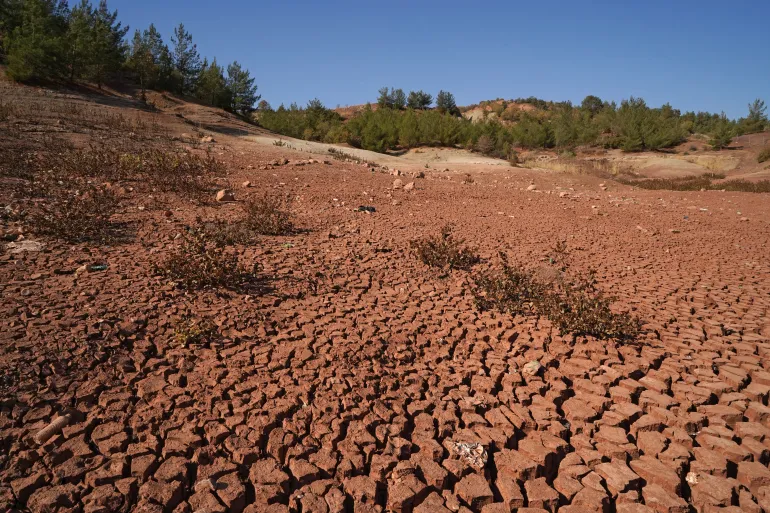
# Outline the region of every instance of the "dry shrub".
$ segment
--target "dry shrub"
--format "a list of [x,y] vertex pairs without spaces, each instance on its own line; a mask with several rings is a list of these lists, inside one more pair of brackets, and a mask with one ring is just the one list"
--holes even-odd
[[412,251],[418,259],[427,265],[449,271],[453,269],[469,270],[481,260],[472,249],[465,246],[465,239],[455,239],[452,233],[453,229],[452,225],[446,225],[439,236],[431,236],[410,241],[410,246]]
[[501,254],[501,269],[485,271],[473,277],[473,291],[477,307],[482,310],[493,309],[513,315],[532,315],[543,316],[549,319],[562,335],[570,333],[577,336],[589,335],[599,339],[633,340],[638,336],[641,328],[640,320],[626,312],[616,313],[611,310],[612,300],[597,288],[593,275],[579,276],[573,280],[566,280],[561,277],[553,282],[545,283],[536,279],[533,272],[510,264],[506,256]]
[[719,180],[725,178],[725,175],[718,173],[707,173],[694,177],[644,179],[640,180],[617,179],[621,183],[634,186],[644,189],[654,190],[694,191],[707,190],[722,190],[743,192],[764,193],[770,192],[770,180],[762,180],[754,182],[740,179],[729,180],[715,183],[711,180]]
[[762,163],[766,161],[770,160],[770,146],[767,146],[762,149],[758,155],[757,160],[758,163]]
[[500,270],[488,270],[474,276],[473,292],[477,307],[482,310],[494,309],[514,315],[535,313],[537,306],[546,290],[545,286],[537,281],[531,271],[511,265],[504,254],[500,254],[502,263]]
[[240,265],[237,253],[227,250],[225,246],[206,233],[205,229],[199,225],[189,229],[184,235],[182,243],[161,265],[156,266],[156,273],[165,276],[184,288],[191,290],[196,289],[220,287],[234,289],[239,288],[255,280],[258,269],[257,264],[250,272]]
[[68,175],[96,177],[114,181],[134,181],[140,186],[149,186],[162,192],[175,193],[187,198],[203,201],[209,194],[210,184],[206,177],[224,172],[222,165],[209,154],[202,156],[188,152],[178,152],[168,148],[145,148],[133,151],[118,145],[99,145],[83,149],[73,150],[57,157],[59,163],[58,167]]
[[539,305],[540,310],[559,330],[562,335],[569,333],[579,336],[589,335],[599,339],[634,340],[638,335],[641,328],[640,321],[626,312],[616,313],[611,310],[612,298],[605,296],[603,292],[597,288],[593,274],[586,276],[581,276],[572,281],[563,281],[557,285],[556,289],[543,295]]
[[104,242],[114,237],[115,231],[110,221],[111,216],[116,213],[119,203],[117,198],[111,190],[85,183],[72,183],[58,182],[54,185],[42,185],[46,192],[46,200],[41,209],[31,216],[31,224],[34,232],[71,242],[96,241]]
[[463,179],[462,182],[464,184],[469,185],[474,183],[474,180],[471,174],[466,174]]
[[15,106],[11,103],[7,103],[0,100],[0,121],[4,121],[8,120],[10,116],[15,114],[16,110]]
[[267,194],[250,199],[244,204],[244,209],[245,217],[243,222],[248,229],[260,235],[287,235],[293,233],[295,229],[289,209],[291,203],[290,198]]

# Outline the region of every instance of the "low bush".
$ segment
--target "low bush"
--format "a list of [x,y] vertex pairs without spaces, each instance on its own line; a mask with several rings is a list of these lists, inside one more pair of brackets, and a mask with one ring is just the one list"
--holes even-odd
[[185,347],[209,344],[218,337],[219,333],[216,325],[208,318],[203,318],[197,319],[190,317],[185,317],[175,328],[174,337],[175,341],[183,347]]
[[501,268],[488,270],[474,276],[472,289],[477,307],[481,310],[494,310],[513,315],[532,315],[543,316],[549,319],[562,335],[570,333],[577,336],[589,335],[599,339],[633,340],[639,335],[641,327],[640,321],[626,312],[619,313],[613,312],[611,308],[612,300],[596,287],[596,283],[592,275],[569,281],[564,279],[561,274],[555,281],[546,283],[537,279],[532,271],[510,264],[505,255],[501,254]]
[[510,264],[505,254],[499,254],[502,262],[500,270],[487,270],[473,277],[473,289],[472,289],[477,307],[482,310],[496,309],[502,312],[514,315],[523,315],[535,313],[538,305],[546,291],[546,287],[535,279],[533,273],[529,271]]
[[439,236],[431,236],[411,241],[410,246],[412,251],[417,258],[426,265],[449,271],[453,269],[469,270],[481,260],[472,249],[465,246],[465,240],[454,238],[452,232],[454,228],[450,225],[446,225]]
[[294,232],[294,225],[291,218],[291,214],[289,210],[291,201],[287,198],[266,194],[259,197],[248,200],[244,205],[244,210],[245,214],[244,223],[247,228],[258,234],[265,235],[288,235]]
[[770,192],[770,180],[762,180],[754,182],[740,179],[729,180],[713,184],[712,180],[721,180],[725,178],[725,175],[718,173],[706,173],[699,176],[693,177],[671,178],[663,178],[634,180],[618,177],[616,180],[627,185],[635,186],[643,189],[654,190],[692,191],[709,190],[720,190],[759,193],[766,193]]
[[767,161],[770,160],[770,146],[767,146],[762,149],[758,155],[757,160],[758,163],[762,163]]
[[32,229],[38,233],[71,242],[94,241],[107,241],[115,235],[110,219],[116,212],[119,204],[117,197],[108,189],[84,183],[71,183],[57,182],[56,185],[42,185],[45,191],[46,199],[41,208],[31,216]]
[[202,226],[198,225],[189,229],[184,235],[182,243],[166,260],[156,267],[156,273],[169,278],[180,286],[189,290],[218,287],[236,289],[255,280],[258,269],[257,264],[250,272],[242,267],[237,254],[228,250],[221,242],[210,236]]
[[578,336],[590,335],[598,339],[632,340],[637,337],[641,328],[640,321],[626,312],[616,313],[611,310],[612,298],[605,296],[603,292],[596,287],[595,279],[591,275],[569,282],[562,282],[555,291],[551,291],[543,295],[539,303],[539,309],[553,324],[559,331],[562,336],[569,333]]

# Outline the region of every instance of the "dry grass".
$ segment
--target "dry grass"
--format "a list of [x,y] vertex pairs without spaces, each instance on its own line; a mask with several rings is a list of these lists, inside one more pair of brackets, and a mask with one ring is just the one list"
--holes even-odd
[[465,246],[465,240],[454,238],[452,232],[454,228],[450,225],[446,225],[438,236],[431,236],[411,241],[410,246],[412,251],[417,258],[426,265],[448,271],[454,269],[469,270],[481,260],[471,248]]
[[764,180],[753,182],[739,179],[716,182],[713,181],[725,179],[725,175],[714,173],[707,173],[702,175],[693,177],[670,178],[638,179],[634,180],[625,178],[617,178],[616,180],[621,183],[649,190],[699,191],[702,190],[721,190],[742,192],[765,193],[770,192],[770,180]]
[[767,146],[762,149],[759,153],[757,158],[757,162],[760,163],[766,162],[766,161],[770,160],[770,146]]

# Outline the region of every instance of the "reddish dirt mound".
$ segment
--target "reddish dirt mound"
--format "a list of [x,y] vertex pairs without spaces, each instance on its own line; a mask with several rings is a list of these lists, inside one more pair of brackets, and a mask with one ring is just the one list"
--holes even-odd
[[[640,191],[613,185],[601,189],[596,178],[541,174],[521,169],[493,169],[468,182],[436,172],[414,180],[413,189],[393,188],[393,176],[349,163],[308,162],[305,156],[278,147],[256,146],[219,130],[206,145],[228,169],[211,190],[231,186],[237,202],[197,205],[184,198],[123,187],[118,220],[133,228],[130,240],[112,244],[65,243],[31,234],[8,210],[0,220],[6,240],[0,259],[0,510],[42,511],[431,512],[565,511],[757,511],[770,509],[770,371],[770,270],[767,257],[770,205],[766,196],[745,193]],[[596,269],[600,286],[644,320],[644,334],[635,344],[558,335],[547,321],[476,310],[467,272],[442,276],[420,265],[408,252],[411,238],[435,234],[448,222],[491,263],[500,249],[527,266],[546,266],[554,244],[565,240],[573,270]],[[285,237],[258,237],[233,247],[244,263],[259,263],[269,289],[252,292],[225,289],[187,292],[157,276],[152,267],[179,246],[178,238],[196,218],[237,220],[241,201],[266,192],[291,195],[295,223],[304,230]],[[18,130],[52,131],[60,126],[82,139],[86,125],[11,119]],[[202,342],[180,335],[190,319],[209,319],[218,336]],[[192,126],[171,114],[153,114],[173,138]],[[0,201],[13,209],[24,199],[10,187],[2,187]],[[48,440],[34,437],[59,416],[67,417]],[[97,127],[84,135],[95,138],[107,132]],[[374,213],[355,211],[360,204],[377,208]],[[97,99],[79,98],[98,110]]]

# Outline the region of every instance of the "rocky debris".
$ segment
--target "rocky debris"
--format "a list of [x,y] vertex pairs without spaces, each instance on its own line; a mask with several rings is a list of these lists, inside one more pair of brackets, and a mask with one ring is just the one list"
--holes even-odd
[[222,189],[217,192],[216,197],[216,202],[231,202],[235,201],[235,195],[233,191],[228,189]]
[[10,254],[17,254],[27,252],[38,252],[42,250],[45,245],[44,243],[38,241],[26,240],[21,240],[23,241],[11,242],[5,245]]
[[477,469],[483,469],[487,466],[488,456],[486,449],[482,445],[478,443],[458,442],[450,440],[448,443],[451,451],[465,461],[471,466]]
[[414,190],[415,186],[415,184],[414,182],[410,182],[406,184],[403,187],[405,191],[410,191]]

